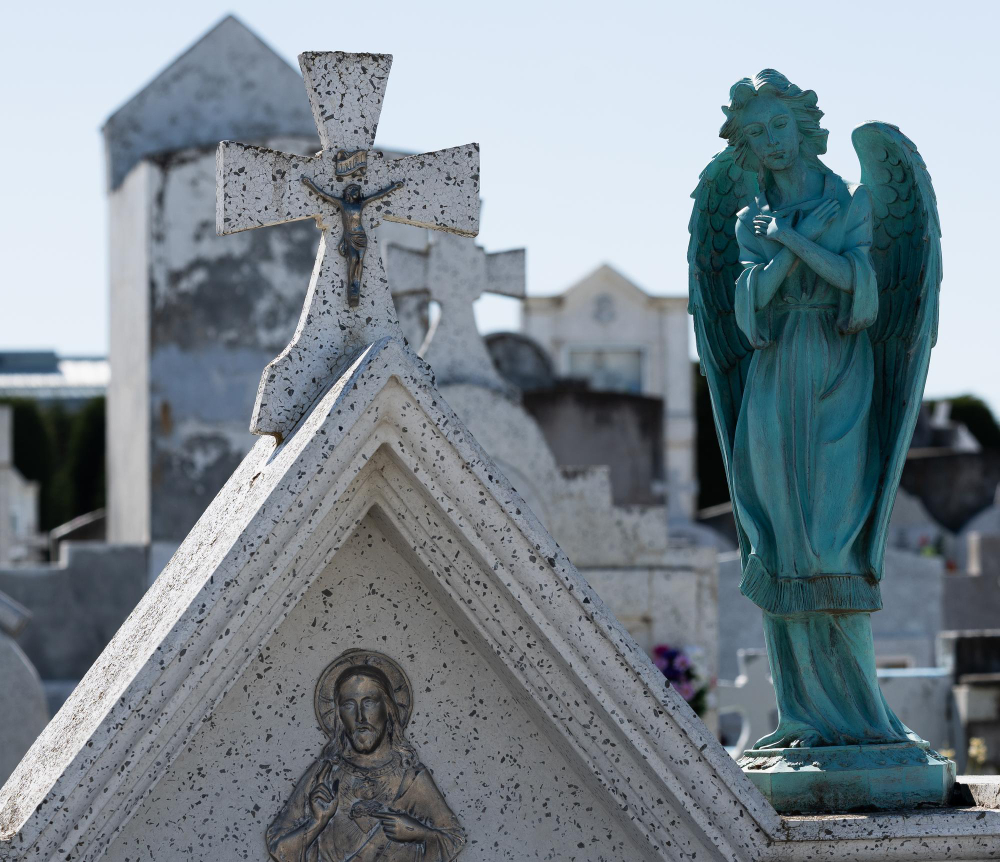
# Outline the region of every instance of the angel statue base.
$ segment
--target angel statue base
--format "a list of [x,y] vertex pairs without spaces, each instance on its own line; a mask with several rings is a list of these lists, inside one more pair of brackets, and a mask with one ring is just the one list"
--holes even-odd
[[733,85],[720,134],[728,143],[700,176],[690,227],[690,301],[703,373],[707,378],[739,536],[743,568],[741,592],[761,608],[780,721],[776,730],[756,743],[740,764],[779,811],[878,809],[947,803],[956,769],[895,717],[877,683],[870,614],[881,608],[880,588],[888,523],[917,415],[936,333],[941,265],[940,228],[930,176],[913,143],[891,124],[867,123],[852,133],[862,168],[862,184],[846,183],[819,160],[828,143],[814,91],[803,91],[773,69]]

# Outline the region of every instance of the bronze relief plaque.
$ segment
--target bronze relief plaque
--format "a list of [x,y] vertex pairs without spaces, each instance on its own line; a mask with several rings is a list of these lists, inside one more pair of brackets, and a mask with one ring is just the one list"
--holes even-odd
[[373,651],[353,649],[342,654],[323,671],[315,688],[315,715],[328,739],[318,759],[307,769],[265,835],[270,857],[278,862],[449,862],[458,856],[466,841],[465,832],[404,732],[412,711],[412,687],[403,669],[391,658]]

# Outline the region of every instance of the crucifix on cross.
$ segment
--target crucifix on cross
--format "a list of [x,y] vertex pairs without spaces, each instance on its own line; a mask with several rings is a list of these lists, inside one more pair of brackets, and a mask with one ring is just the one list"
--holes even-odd
[[220,235],[311,218],[322,231],[318,255],[296,331],[286,349],[263,370],[250,430],[259,435],[286,436],[314,401],[363,348],[385,336],[402,339],[374,229],[385,220],[475,237],[479,224],[479,149],[476,143],[392,160],[372,149],[392,59],[391,55],[305,52],[298,59],[323,148],[310,158],[227,141],[220,143],[217,158],[217,231]]
[[476,326],[473,304],[483,293],[491,293],[520,298],[525,296],[525,250],[520,249],[488,254],[471,239],[445,234],[436,237],[425,251],[417,251],[390,244],[387,250],[388,265],[396,290],[402,292],[426,289],[430,299],[440,304],[440,315],[429,330],[418,354],[431,365],[438,385],[471,383],[504,392],[512,388],[498,374]]
[[387,188],[363,197],[361,187],[354,183],[347,186],[342,197],[338,197],[318,187],[310,177],[303,176],[301,180],[312,192],[334,206],[340,212],[342,221],[342,234],[338,247],[339,254],[348,259],[348,304],[352,306],[360,305],[360,286],[367,243],[362,217],[365,206],[403,187],[404,182],[397,182]]

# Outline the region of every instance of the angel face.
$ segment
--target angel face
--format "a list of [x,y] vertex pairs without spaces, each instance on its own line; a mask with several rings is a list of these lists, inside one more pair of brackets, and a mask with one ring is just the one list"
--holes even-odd
[[744,134],[751,150],[763,166],[769,171],[780,171],[788,168],[799,159],[800,137],[797,125],[788,105],[778,98],[769,94],[762,94],[750,100],[742,112],[741,120]]

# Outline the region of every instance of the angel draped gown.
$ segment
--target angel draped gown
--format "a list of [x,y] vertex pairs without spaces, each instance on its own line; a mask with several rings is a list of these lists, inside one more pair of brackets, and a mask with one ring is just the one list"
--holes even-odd
[[[779,730],[756,743],[755,748],[794,738],[802,745],[843,745],[918,740],[889,709],[878,687],[869,613],[880,608],[879,588],[869,560],[870,529],[879,483],[878,435],[872,409],[874,362],[868,330],[879,310],[879,291],[871,259],[872,207],[869,191],[826,172],[822,197],[782,209],[772,209],[763,191],[738,216],[736,233],[743,269],[735,288],[736,321],[754,349],[735,433],[732,467],[733,503],[750,548],[740,590],[764,610],[764,628],[778,704]],[[783,246],[754,234],[753,219],[759,214],[800,218],[828,198],[837,198],[841,210],[815,242],[847,258],[853,273],[851,294],[835,288],[798,260],[770,302],[757,311],[760,271]]]

